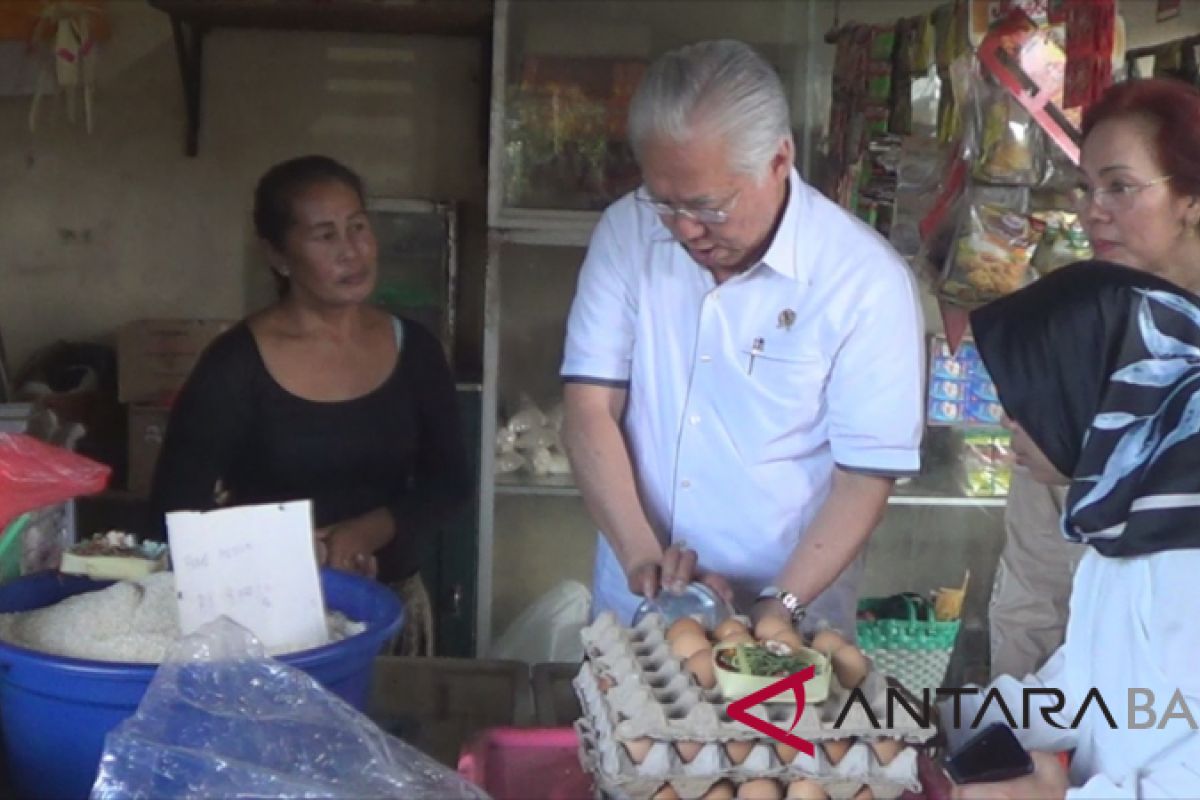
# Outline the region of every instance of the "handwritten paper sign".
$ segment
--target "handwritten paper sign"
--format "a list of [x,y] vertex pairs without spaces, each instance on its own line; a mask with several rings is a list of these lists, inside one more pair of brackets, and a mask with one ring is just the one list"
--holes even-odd
[[270,650],[303,649],[328,643],[323,599],[314,550],[310,501],[239,507],[206,512],[174,512],[166,515],[172,562],[175,573],[181,626],[184,636],[224,614],[248,629]]

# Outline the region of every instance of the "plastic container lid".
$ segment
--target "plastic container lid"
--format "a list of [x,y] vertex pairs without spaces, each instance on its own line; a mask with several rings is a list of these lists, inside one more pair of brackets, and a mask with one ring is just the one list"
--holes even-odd
[[635,626],[646,616],[651,613],[662,614],[667,625],[688,616],[695,618],[710,631],[731,615],[731,610],[726,602],[707,586],[701,583],[690,583],[683,592],[678,593],[667,590],[661,591],[655,598],[643,600],[635,612],[632,622]]

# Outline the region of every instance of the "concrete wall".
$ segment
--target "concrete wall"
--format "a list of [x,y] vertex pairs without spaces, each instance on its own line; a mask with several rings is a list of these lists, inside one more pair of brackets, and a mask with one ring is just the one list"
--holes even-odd
[[1156,44],[1182,37],[1200,34],[1200,0],[1183,0],[1180,15],[1174,19],[1161,23],[1156,21],[1157,0],[1118,0],[1120,12],[1126,23],[1127,46],[1133,48]]
[[111,2],[114,36],[101,55],[95,131],[91,136],[66,121],[61,104],[51,101],[36,134],[26,128],[29,97],[0,97],[0,328],[14,369],[33,351],[57,339],[103,339],[121,322],[142,316],[238,317],[271,299],[271,285],[250,228],[251,191],[259,175],[276,160],[317,151],[343,160],[364,175],[371,195],[460,200],[463,204],[459,359],[469,373],[478,373],[485,178],[482,141],[480,45],[471,41],[399,36],[218,30],[206,39],[202,128],[198,158],[183,157],[184,104],[167,17],[141,2]]

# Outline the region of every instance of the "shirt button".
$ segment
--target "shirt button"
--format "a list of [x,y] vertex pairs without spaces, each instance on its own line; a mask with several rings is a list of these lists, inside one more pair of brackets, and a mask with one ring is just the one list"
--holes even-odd
[[691,487],[691,480],[683,479],[680,484],[682,488],[686,489]]
[[696,425],[700,423],[701,419],[700,415],[692,415],[689,420],[692,425]]
[[712,356],[705,354],[701,354],[700,360],[705,363],[712,361]]

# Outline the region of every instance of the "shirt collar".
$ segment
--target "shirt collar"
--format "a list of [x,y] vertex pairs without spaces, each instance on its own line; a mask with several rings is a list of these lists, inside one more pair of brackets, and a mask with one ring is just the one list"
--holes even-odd
[[797,172],[794,168],[790,170],[788,184],[789,190],[784,212],[772,240],[760,262],[780,275],[799,281],[805,277],[806,263],[802,261],[796,238],[800,220],[803,216],[809,201],[808,195],[809,187],[801,181]]
[[[796,168],[791,168],[789,176],[787,204],[772,241],[759,263],[766,266],[781,275],[799,281],[807,276],[807,262],[795,245],[799,221],[806,217],[810,201],[809,194],[812,190],[800,178]],[[658,215],[638,204],[640,213],[648,214],[650,218],[650,238],[654,241],[669,243],[677,247],[681,247]]]

